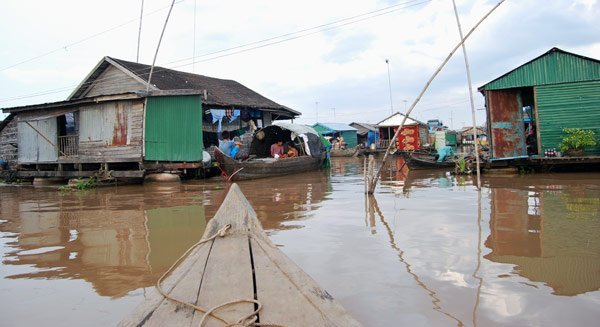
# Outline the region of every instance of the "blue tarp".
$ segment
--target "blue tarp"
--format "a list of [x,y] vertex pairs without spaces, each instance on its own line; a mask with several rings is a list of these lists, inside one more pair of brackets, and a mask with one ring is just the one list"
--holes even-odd
[[445,146],[439,149],[438,148],[438,152],[439,158],[438,156],[437,162],[442,162],[444,161],[446,157],[451,156],[454,154],[453,148],[449,146]]

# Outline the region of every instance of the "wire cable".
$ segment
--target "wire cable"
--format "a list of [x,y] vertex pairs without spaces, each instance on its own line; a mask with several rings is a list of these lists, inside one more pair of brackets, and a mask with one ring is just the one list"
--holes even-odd
[[[141,16],[140,18],[136,18],[112,27],[79,40],[65,45],[55,49],[16,63],[5,67],[4,68],[0,68],[0,72],[4,71],[11,68],[33,61],[46,56],[62,50],[65,50],[76,45],[80,44],[102,35],[107,33],[121,28],[134,22],[141,20]],[[171,6],[165,6],[167,7],[160,8],[149,13],[143,16],[152,15],[156,13],[165,9],[169,8]],[[176,4],[181,2],[186,0],[178,0]]]
[[[180,65],[172,66],[170,68],[156,67],[154,73],[171,69],[192,65],[199,62],[205,62],[228,56],[234,55],[253,50],[297,39],[319,33],[335,29],[369,19],[392,13],[407,8],[431,2],[432,0],[412,0],[397,4],[362,14],[349,17],[293,32],[229,48],[203,54],[195,57],[182,59],[167,63],[172,64],[192,60],[193,62]],[[4,98],[0,98],[0,102],[5,102],[63,92],[77,85],[71,85],[56,89],[43,91],[35,93]],[[101,78],[94,81],[88,85],[81,85],[84,86],[100,85],[104,82],[112,83],[119,82],[119,79],[109,78]],[[139,70],[132,72],[142,78],[150,72],[150,65]],[[1,71],[38,58],[59,50],[54,50],[50,52],[0,70]],[[234,50],[240,49],[240,50],[212,57],[199,61],[193,59],[205,57]],[[135,19],[111,29],[112,30],[137,20],[139,19]],[[92,36],[71,44],[72,45],[82,42],[96,36]],[[130,77],[124,77],[121,81],[126,81]],[[96,34],[98,35],[103,34],[109,31],[109,30]],[[181,0],[176,2],[176,4],[185,0]],[[150,13],[151,14],[160,10],[157,10]]]

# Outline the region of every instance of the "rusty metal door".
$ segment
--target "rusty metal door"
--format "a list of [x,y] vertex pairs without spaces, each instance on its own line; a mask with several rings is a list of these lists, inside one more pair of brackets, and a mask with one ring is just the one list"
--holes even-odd
[[519,98],[517,90],[494,90],[492,91],[486,91],[491,132],[492,158],[510,158],[526,156],[526,149],[523,116]]

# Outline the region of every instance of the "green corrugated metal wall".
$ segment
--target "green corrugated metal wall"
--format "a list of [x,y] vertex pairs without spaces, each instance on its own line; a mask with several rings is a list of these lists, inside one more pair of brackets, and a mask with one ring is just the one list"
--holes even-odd
[[344,131],[341,133],[343,138],[347,145],[347,148],[352,148],[356,147],[358,142],[357,139],[357,132],[355,131]]
[[491,90],[531,86],[575,82],[596,80],[600,80],[600,63],[574,55],[558,51],[554,51],[516,69],[505,76],[484,85],[484,90]]
[[153,97],[147,98],[145,129],[145,160],[170,161],[201,161],[203,148],[202,129],[202,105],[200,96],[175,96]]
[[[536,87],[536,93],[539,119],[540,137],[542,145],[542,151],[549,148],[557,148],[563,135],[562,129],[566,127],[574,128],[589,129],[594,130],[598,139],[600,139],[600,81],[573,83],[540,86]],[[600,145],[586,151],[586,154],[600,154]]]

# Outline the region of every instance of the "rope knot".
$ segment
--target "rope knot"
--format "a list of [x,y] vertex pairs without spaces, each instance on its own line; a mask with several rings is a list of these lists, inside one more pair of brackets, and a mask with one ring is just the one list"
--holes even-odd
[[226,224],[217,232],[218,236],[223,237],[225,236],[227,231],[232,227],[231,224]]

